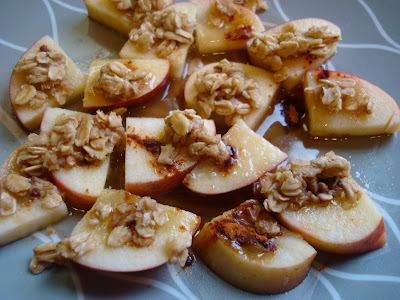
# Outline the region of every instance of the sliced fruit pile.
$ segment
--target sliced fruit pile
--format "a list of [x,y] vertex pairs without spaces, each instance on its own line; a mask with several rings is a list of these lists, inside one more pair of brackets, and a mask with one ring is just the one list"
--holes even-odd
[[[145,270],[169,262],[185,266],[191,245],[200,258],[224,280],[247,291],[258,293],[283,293],[297,286],[307,275],[317,250],[340,254],[358,254],[384,247],[386,240],[383,218],[372,201],[350,175],[350,163],[331,152],[311,161],[295,160],[277,168],[289,156],[254,132],[269,113],[275,96],[280,88],[286,92],[303,85],[310,134],[316,136],[368,135],[392,134],[400,129],[400,110],[394,99],[373,84],[350,74],[317,69],[335,54],[341,33],[336,25],[325,20],[312,18],[291,21],[266,30],[254,10],[268,8],[264,1],[244,1],[246,7],[227,0],[195,0],[190,2],[150,1],[85,0],[89,16],[129,37],[116,59],[92,61],[88,76],[83,74],[60,47],[47,36],[42,37],[21,57],[12,74],[10,84],[10,99],[16,115],[26,129],[33,131],[40,127],[40,134],[31,133],[26,143],[14,151],[0,167],[0,245],[6,244],[43,228],[68,214],[67,205],[88,211],[69,236],[61,241],[36,246],[31,264],[32,273],[39,273],[52,264],[64,264],[73,261],[94,269],[125,272]],[[200,226],[201,217],[180,208],[164,205],[149,197],[173,190],[180,186],[205,197],[246,191],[248,200],[204,224],[196,238],[191,238]],[[129,113],[174,85],[183,83],[180,88],[184,103],[175,103],[181,110],[167,109],[161,117],[122,117],[129,107]],[[195,48],[200,55],[246,50],[251,64],[221,60],[204,65],[188,66],[188,52]],[[113,157],[120,157],[125,155],[114,168],[125,175],[124,190],[104,189]],[[83,95],[82,107],[87,113],[60,108]],[[245,187],[254,189],[254,194],[247,191]]]

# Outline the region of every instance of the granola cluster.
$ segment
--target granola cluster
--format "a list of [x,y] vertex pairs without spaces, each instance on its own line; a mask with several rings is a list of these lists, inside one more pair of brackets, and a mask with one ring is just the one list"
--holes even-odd
[[231,154],[227,146],[222,140],[220,135],[210,134],[206,128],[203,119],[197,115],[195,111],[191,109],[187,109],[183,111],[176,110],[171,112],[165,119],[165,134],[163,140],[164,146],[161,147],[161,153],[158,159],[158,162],[165,164],[173,165],[179,154],[179,149],[187,149],[189,155],[197,157],[206,156],[215,160],[217,164],[222,164],[230,159]]
[[298,32],[292,24],[286,24],[281,34],[254,33],[255,37],[249,48],[250,51],[258,56],[263,62],[266,68],[273,72],[276,72],[275,77],[276,80],[281,81],[286,80],[288,71],[287,67],[284,68],[283,59],[308,55],[315,57],[323,57],[329,52],[332,45],[341,39],[340,34],[333,33],[329,32],[327,26],[312,26],[305,32]]
[[29,54],[17,63],[15,70],[22,73],[27,84],[22,85],[14,100],[13,99],[14,104],[22,106],[27,105],[34,109],[40,108],[50,97],[53,97],[59,105],[65,104],[68,96],[72,93],[73,87],[71,82],[65,78],[66,76],[66,68],[67,64],[66,57],[61,53],[53,50],[49,50],[44,44],[36,54]]
[[83,165],[102,162],[110,155],[114,148],[120,144],[123,140],[124,134],[124,129],[122,125],[122,118],[113,112],[106,114],[99,110],[95,116],[88,116],[81,114],[76,114],[70,115],[62,114],[57,118],[51,131],[40,134],[30,134],[22,150],[18,153],[16,161],[20,168],[22,173],[33,176],[39,176],[44,174],[49,171],[56,170],[62,167],[72,167],[76,165]]
[[261,106],[262,102],[262,96],[257,82],[253,79],[248,78],[244,71],[234,63],[232,63],[223,58],[212,70],[198,73],[195,83],[195,87],[197,90],[196,109],[203,118],[209,118],[213,112],[224,117],[226,124],[233,125],[237,120],[253,111]]
[[153,47],[155,47],[155,52],[158,57],[165,58],[171,54],[175,48],[182,44],[191,45],[194,41],[193,32],[196,25],[196,19],[183,12],[176,11],[171,9],[161,11],[157,11],[153,13],[141,24],[140,28],[133,28],[129,35],[130,40],[143,52],[148,51]]
[[373,102],[369,98],[365,90],[361,89],[357,94],[355,89],[356,83],[355,79],[340,77],[334,78],[319,78],[316,86],[312,87],[308,87],[303,90],[307,93],[311,93],[317,96],[321,101],[327,107],[329,111],[335,112],[344,111],[349,111],[353,112],[357,111],[364,112],[368,114],[372,114]]
[[57,207],[63,203],[63,199],[57,187],[48,181],[37,177],[26,177],[19,174],[13,173],[10,174],[1,181],[0,192],[0,216],[5,216],[12,215],[17,211],[18,205],[17,198],[29,198],[33,197],[41,200],[41,208],[50,209]]
[[332,151],[322,156],[310,161],[295,159],[285,166],[280,168],[274,173],[267,173],[260,181],[260,193],[265,196],[264,205],[267,211],[277,212],[278,213],[288,208],[297,209],[310,203],[328,203],[332,201],[341,200],[344,207],[347,208],[356,205],[361,193],[360,189],[350,174],[350,163],[342,157],[335,155]]
[[121,62],[116,61],[112,61],[103,66],[100,70],[100,74],[95,84],[96,89],[100,91],[107,96],[112,99],[130,98],[140,94],[143,89],[148,87],[155,78],[154,74],[138,70],[131,69]]
[[170,0],[111,0],[116,6],[119,10],[124,11],[130,11],[130,15],[132,16],[132,21],[136,23],[142,21],[145,17],[149,16],[152,12],[161,10],[174,2]]
[[157,202],[149,197],[144,197],[137,203],[126,203],[124,202],[117,205],[112,215],[112,220],[109,225],[112,230],[107,239],[107,245],[110,247],[120,247],[132,243],[137,246],[142,247],[150,245],[153,241],[157,227],[162,225],[168,221],[168,215],[162,210]]

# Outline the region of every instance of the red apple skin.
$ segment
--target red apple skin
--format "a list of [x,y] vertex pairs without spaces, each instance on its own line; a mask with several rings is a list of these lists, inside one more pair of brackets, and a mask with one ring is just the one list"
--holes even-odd
[[[171,68],[170,63],[169,64],[168,71],[166,72],[164,77],[158,85],[148,92],[140,96],[136,96],[128,100],[124,101],[109,101],[107,105],[86,105],[84,99],[84,103],[83,107],[86,112],[91,113],[95,113],[99,109],[105,111],[109,111],[118,108],[123,107],[127,107],[139,105],[151,99],[165,88],[169,81],[169,77]],[[89,86],[92,82],[88,80],[88,84],[87,88],[91,89],[90,93],[96,95],[91,86],[90,88]],[[85,91],[85,97],[87,92]]]
[[[330,135],[334,136],[341,135],[373,135],[385,133],[392,134],[400,130],[400,108],[395,100],[386,92],[379,87],[372,83],[362,78],[355,75],[343,72],[337,71],[312,70],[308,70],[304,76],[303,87],[303,91],[307,84],[307,77],[310,76],[316,78],[321,75],[324,79],[327,75],[334,78],[338,77],[349,78],[353,78],[357,82],[369,87],[374,90],[378,91],[382,95],[379,100],[384,99],[388,102],[387,106],[393,106],[393,113],[392,115],[383,129],[384,132],[376,132],[376,130],[372,131],[371,130],[367,131],[366,130],[365,126],[360,125],[359,134],[356,134],[341,130],[341,132],[337,133],[333,133],[329,134],[326,132],[319,134],[319,131],[314,134],[317,135],[324,135],[328,136]],[[306,106],[311,106],[311,104],[307,104],[307,98],[306,100]],[[313,130],[310,127],[310,132],[314,135],[311,131]],[[342,119],[340,122],[344,122]],[[309,125],[312,127],[312,124]]]

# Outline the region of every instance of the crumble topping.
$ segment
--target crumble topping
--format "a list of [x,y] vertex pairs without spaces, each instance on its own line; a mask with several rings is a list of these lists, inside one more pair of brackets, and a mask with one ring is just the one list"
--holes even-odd
[[87,116],[79,114],[70,115],[62,114],[56,119],[55,124],[49,132],[45,132],[39,135],[33,133],[29,135],[27,141],[22,149],[17,156],[16,161],[21,168],[22,173],[34,176],[39,176],[44,174],[49,171],[56,170],[62,167],[68,168],[78,165],[102,162],[110,155],[114,148],[123,141],[124,131],[122,124],[122,118],[114,112],[105,115],[102,111],[97,111],[95,116],[91,115]]
[[235,64],[223,59],[212,69],[198,74],[195,83],[195,87],[198,92],[196,101],[198,113],[204,118],[209,118],[214,111],[219,116],[224,116],[225,123],[232,126],[237,120],[253,111],[261,106],[262,98],[258,84],[256,80],[248,78],[243,70]]
[[58,104],[61,105],[65,104],[67,98],[72,92],[73,87],[71,82],[70,82],[65,78],[67,65],[66,57],[61,53],[53,50],[49,50],[44,44],[36,54],[30,54],[16,64],[15,70],[24,74],[24,78],[27,83],[22,85],[13,102],[14,104],[22,106],[24,105],[28,105],[33,108],[38,108],[42,106],[50,96],[54,97]]
[[322,156],[310,161],[295,159],[285,166],[281,167],[274,173],[267,173],[260,181],[260,192],[265,196],[264,205],[266,210],[278,213],[288,208],[297,209],[310,203],[323,203],[327,204],[331,201],[338,199],[342,201],[345,208],[355,206],[360,196],[361,190],[350,174],[350,163],[342,157],[335,155],[332,151]]
[[230,159],[231,154],[227,146],[222,140],[220,135],[209,134],[204,124],[204,120],[192,109],[187,109],[183,111],[176,110],[174,111],[170,111],[169,115],[165,118],[165,134],[162,141],[165,145],[161,147],[161,152],[157,162],[165,164],[173,165],[179,154],[179,149],[187,149],[189,155],[197,157],[206,156],[215,160],[217,164],[222,164],[226,162]]
[[169,245],[169,249],[167,249],[167,250],[169,254],[169,258],[168,262],[171,264],[178,264],[183,267],[184,267],[188,258],[189,254],[188,248],[191,246],[192,242],[192,234],[188,231],[184,231],[186,232],[182,233],[178,236],[174,237]]
[[19,174],[13,173],[4,178],[1,183],[0,193],[1,191],[0,200],[0,216],[12,215],[17,211],[18,203],[16,198],[33,197],[41,200],[41,208],[50,209],[57,207],[63,203],[63,199],[57,187],[48,181],[37,177],[26,177]]
[[97,245],[96,239],[92,234],[88,233],[81,233],[68,238],[66,238],[59,242],[52,242],[43,244],[36,246],[33,250],[34,254],[32,259],[30,263],[30,269],[33,274],[39,274],[45,269],[56,263],[62,265],[66,264],[69,258],[76,256],[82,256],[87,253],[95,249]]
[[314,87],[308,87],[303,90],[307,93],[315,94],[331,112],[338,112],[342,110],[347,111],[358,111],[365,112],[368,114],[372,114],[373,102],[369,98],[367,92],[363,89],[357,94],[355,89],[356,81],[351,78],[340,77],[336,78],[318,78],[318,84]]
[[112,218],[113,218],[109,226],[112,230],[107,240],[107,245],[110,247],[121,247],[130,243],[140,247],[149,246],[153,241],[158,226],[161,226],[168,221],[168,217],[167,213],[163,211],[157,202],[149,197],[144,197],[137,203],[122,203],[118,204],[113,213]]
[[121,62],[117,61],[113,61],[108,63],[101,68],[99,77],[96,81],[95,85],[96,89],[101,91],[111,99],[130,98],[141,93],[141,90],[147,86],[151,86],[155,79],[155,75],[151,73],[131,69]]
[[116,6],[120,10],[125,11],[129,10],[133,12],[131,12],[133,22],[139,22],[152,13],[152,12],[161,10],[174,2],[170,0],[111,0]]
[[268,8],[267,2],[264,0],[233,0],[234,3],[239,5],[248,7],[249,8],[254,12],[261,10],[267,10]]
[[239,12],[238,8],[234,5],[234,0],[216,0],[209,12],[208,18],[208,22],[218,28],[222,27],[225,23],[224,20],[227,19],[229,20],[233,18],[235,14]]
[[88,222],[91,225],[96,225],[103,221],[109,217],[113,211],[113,207],[111,205],[107,204],[100,203],[91,209],[90,214],[91,212],[91,217]]
[[185,13],[171,9],[166,9],[168,10],[157,11],[153,13],[141,24],[140,28],[135,28],[130,32],[129,37],[132,42],[134,42],[138,49],[144,52],[150,50],[155,45],[156,49],[155,51],[157,56],[161,58],[165,58],[171,54],[175,48],[182,44],[190,45],[194,42],[193,33],[196,23],[196,19],[191,17]]
[[264,63],[266,68],[273,72],[276,72],[275,77],[276,81],[284,81],[288,76],[288,68],[283,65],[283,59],[288,58],[309,55],[316,57],[325,57],[332,45],[339,41],[341,39],[340,34],[336,34],[329,32],[327,26],[312,26],[305,32],[298,32],[292,24],[287,24],[283,29],[283,33],[270,35],[265,32],[261,33],[254,33],[255,37],[249,48],[250,51],[259,57]]

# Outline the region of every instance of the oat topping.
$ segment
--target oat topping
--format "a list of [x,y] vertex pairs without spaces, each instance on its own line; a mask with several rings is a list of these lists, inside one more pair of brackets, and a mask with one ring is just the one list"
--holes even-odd
[[119,10],[126,11],[128,10],[131,11],[132,21],[136,23],[142,21],[146,17],[152,13],[152,12],[161,10],[174,2],[170,0],[111,0],[116,6]]
[[87,116],[79,114],[70,115],[62,114],[56,120],[55,124],[50,132],[45,132],[39,135],[35,134],[30,134],[23,148],[18,155],[16,161],[21,167],[21,172],[28,175],[39,176],[44,174],[49,171],[56,170],[62,167],[68,168],[76,165],[96,163],[104,161],[119,144],[123,141],[124,133],[124,129],[122,125],[122,118],[113,112],[106,114],[99,110],[95,116]]
[[169,257],[168,263],[172,264],[178,264],[183,267],[186,263],[189,253],[188,248],[191,246],[192,242],[192,235],[189,231],[185,231],[185,232],[180,234],[180,235],[173,238],[169,244],[169,249],[167,249]]
[[189,155],[197,157],[206,156],[215,160],[217,164],[222,164],[228,161],[231,155],[227,145],[222,141],[221,136],[208,133],[203,120],[193,109],[187,109],[183,111],[176,110],[174,111],[170,111],[169,115],[165,118],[165,134],[163,138],[163,143],[166,145],[161,147],[161,153],[158,159],[158,162],[165,164],[173,165],[176,159],[178,158],[180,149],[186,149]]
[[88,233],[82,233],[73,236],[69,238],[66,238],[59,242],[53,242],[42,244],[37,246],[33,249],[34,253],[33,257],[30,264],[30,269],[33,274],[39,274],[45,269],[56,263],[57,264],[62,265],[66,264],[69,258],[76,256],[82,256],[87,253],[95,249],[97,244],[96,240],[92,234]]
[[261,10],[267,10],[268,8],[267,2],[264,0],[233,0],[234,3],[240,5],[245,6],[249,8],[254,12]]
[[253,111],[261,106],[262,98],[258,84],[254,79],[250,79],[239,66],[223,58],[212,70],[198,73],[195,83],[195,87],[198,92],[196,101],[197,105],[197,110],[203,118],[210,118],[212,111],[219,115],[224,116],[226,124],[233,125],[237,120]]
[[96,81],[95,86],[96,89],[102,92],[111,99],[131,98],[132,97],[140,94],[144,87],[151,87],[155,79],[155,75],[151,73],[146,72],[129,68],[121,62],[117,61],[113,61],[108,63],[101,68],[99,77]]
[[196,23],[196,19],[189,16],[188,14],[170,9],[161,11],[157,11],[153,13],[141,24],[140,28],[134,28],[129,35],[130,40],[135,43],[138,49],[144,52],[149,51],[152,47],[156,47],[156,55],[161,58],[165,58],[171,54],[175,48],[182,44],[190,45],[194,42],[193,33]]
[[355,89],[356,83],[355,79],[340,77],[335,78],[329,77],[331,78],[318,78],[318,84],[314,87],[308,87],[303,90],[307,93],[311,93],[317,96],[322,102],[322,104],[326,105],[329,111],[335,112],[344,111],[352,111],[350,112],[358,111],[365,112],[368,114],[372,114],[373,102],[369,98],[367,92],[363,89],[357,94]]
[[90,225],[96,225],[100,223],[102,221],[109,217],[113,210],[113,208],[112,206],[108,204],[104,204],[100,203],[91,209],[91,217],[88,222],[89,222]]
[[112,215],[113,218],[109,226],[112,230],[107,240],[107,245],[110,247],[120,247],[132,243],[137,246],[142,247],[150,245],[153,241],[158,226],[161,226],[168,221],[168,215],[164,212],[156,201],[148,197],[144,197],[137,203],[120,203],[115,209]]
[[54,97],[58,104],[61,105],[65,104],[67,98],[72,92],[73,87],[71,82],[65,79],[67,63],[66,58],[62,53],[52,50],[48,50],[46,46],[43,50],[43,45],[39,52],[25,56],[22,60],[18,62],[15,68],[16,72],[22,72],[27,83],[21,86],[21,88],[13,102],[17,105],[28,105],[34,108],[41,107],[49,97]]
[[234,5],[235,0],[216,0],[214,4],[212,6],[209,12],[208,17],[208,22],[214,26],[218,28],[224,26],[225,22],[227,22],[234,17],[235,14],[239,12],[238,8]]
[[287,24],[283,30],[284,32],[281,34],[253,33],[255,37],[249,48],[249,50],[263,60],[265,67],[271,71],[276,73],[275,79],[280,82],[288,77],[288,69],[283,66],[283,59],[308,55],[316,57],[324,57],[329,51],[332,45],[336,43],[341,39],[340,34],[337,34],[329,32],[327,26],[312,26],[305,32],[296,31],[293,24]]
[[40,199],[42,208],[51,209],[57,207],[63,203],[63,199],[58,188],[49,181],[36,177],[26,177],[20,174],[12,173],[2,180],[1,183],[2,188],[0,188],[0,216],[13,215],[17,210],[18,205],[17,202],[17,198],[26,198],[28,199],[33,198]]
[[359,187],[350,175],[350,163],[342,157],[336,155],[331,151],[324,155],[313,160],[309,161],[294,159],[287,165],[279,168],[275,173],[267,173],[260,181],[261,193],[265,196],[264,205],[267,210],[278,213],[286,209],[298,209],[310,203],[320,203],[327,204],[332,201],[341,200],[345,208],[355,206],[360,196],[361,191]]

